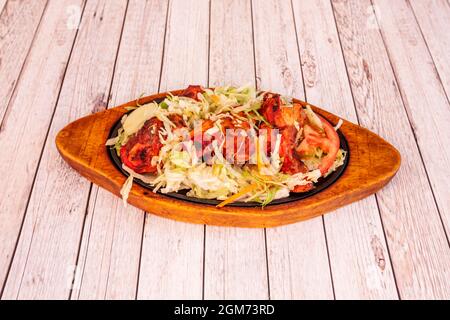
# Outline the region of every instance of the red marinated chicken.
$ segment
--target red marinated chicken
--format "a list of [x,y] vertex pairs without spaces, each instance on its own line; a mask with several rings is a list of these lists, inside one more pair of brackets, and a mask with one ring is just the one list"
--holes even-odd
[[[305,112],[300,104],[284,105],[280,95],[270,93],[266,93],[261,107],[261,113],[267,120],[270,124],[279,129],[282,136],[280,147],[280,155],[283,159],[281,172],[289,174],[302,173],[309,171],[301,160],[307,158],[313,155],[316,148],[320,148],[325,154],[319,166],[322,175],[327,173],[335,161],[337,153],[339,150],[339,138],[336,132],[329,122],[318,116],[322,124],[321,128],[314,124],[309,122]],[[297,192],[304,192],[309,190],[313,187],[312,183],[297,187],[292,191]]]
[[120,155],[123,163],[137,173],[143,174],[144,173],[153,173],[157,171],[157,167],[150,164],[153,157],[158,155],[162,146],[159,137],[159,130],[163,127],[163,123],[156,118],[151,118],[145,122],[144,126],[133,136],[128,141],[120,150]]
[[[120,155],[123,163],[137,173],[143,174],[144,173],[155,173],[157,170],[156,165],[151,164],[153,156],[158,156],[163,144],[160,142],[159,133],[160,129],[164,127],[162,121],[161,121],[154,117],[146,121],[143,127],[133,136],[129,140],[120,150]],[[185,126],[185,123],[181,115],[173,114],[168,117],[170,121],[174,124],[176,128],[181,128]]]
[[185,89],[181,95],[187,97],[191,98],[195,100],[199,101],[198,97],[198,93],[202,93],[205,91],[198,85],[189,85],[188,88]]
[[306,116],[302,109],[301,104],[295,104],[287,106],[283,104],[282,100],[280,95],[270,93],[266,93],[263,98],[263,102],[261,108],[261,113],[266,119],[269,123],[275,127],[280,129],[284,128],[288,126],[294,126],[297,121],[299,126],[303,126]]
[[250,150],[251,146],[250,139],[245,133],[251,128],[248,123],[227,117],[222,119],[220,123],[221,131],[217,130],[218,131],[207,132],[214,127],[214,122],[210,120],[204,120],[202,123],[200,132],[196,132],[192,129],[190,136],[195,141],[202,141],[197,147],[198,156],[204,156],[207,163],[214,155],[212,143],[216,139],[218,146],[223,143],[222,154],[229,161],[233,163],[236,161],[242,163],[248,160],[251,153]]

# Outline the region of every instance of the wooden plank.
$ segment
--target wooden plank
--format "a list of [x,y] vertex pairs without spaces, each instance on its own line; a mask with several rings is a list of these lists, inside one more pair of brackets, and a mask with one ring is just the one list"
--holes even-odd
[[72,294],[72,299],[135,299],[139,265],[139,261],[144,218],[143,211],[129,207],[125,208],[121,200],[103,189],[96,187],[91,196],[94,200],[90,202],[89,216],[84,227],[82,249],[77,266],[74,287]]
[[[375,198],[371,197],[365,200],[340,209],[333,214],[324,216],[325,227],[335,294],[336,299],[394,299],[398,297]],[[298,34],[299,46],[306,90],[306,96],[309,102],[322,105],[328,110],[356,123],[358,122],[335,24],[332,8],[329,1],[312,1],[300,4],[297,0],[294,4],[294,13]]]
[[194,1],[184,1],[176,0],[170,2],[169,19],[166,33],[166,40],[162,74],[161,78],[160,91],[165,91],[183,88],[190,84],[195,83],[206,85],[208,77],[208,38],[209,34],[208,29],[208,4],[206,0]]
[[209,86],[230,85],[240,86],[247,83],[255,86],[254,56],[253,51],[251,6],[249,1],[237,0],[228,0],[224,1],[211,1],[211,8],[210,27],[211,29]]
[[328,261],[326,243],[323,230],[322,218],[319,217],[314,219],[291,225],[275,228],[267,229],[267,247],[270,290],[271,299],[333,299],[333,291]]
[[30,48],[35,34],[46,6],[47,0],[43,0],[9,1],[6,6],[6,0],[0,1],[0,88],[0,121],[4,117],[10,100],[20,75],[21,70]]
[[[124,208],[122,200],[103,189],[94,186],[91,196],[95,199],[92,204],[92,216],[85,225],[79,263],[80,269],[80,285],[72,292],[72,298],[89,299],[134,299],[136,294],[139,271],[139,266],[143,228],[145,215],[142,211],[130,206]],[[159,83],[167,8],[168,3],[155,0],[147,1],[143,4],[141,0],[133,0],[129,2],[121,43],[126,45],[120,46],[111,94],[112,99],[109,105],[113,106],[139,97],[144,91],[157,92]]]
[[[203,225],[193,225],[148,215],[145,222],[138,290],[138,299],[202,299],[203,263],[203,251],[204,229]],[[194,83],[207,85],[208,55],[208,16],[209,8],[208,1],[189,0],[189,1],[176,0],[170,2],[167,28],[166,33],[162,75],[160,88],[164,91],[168,89],[181,88]]]
[[[392,4],[382,1],[376,1],[377,10],[381,29],[396,76],[400,86],[400,91],[412,125],[425,165],[447,234],[450,234],[450,199],[448,191],[448,178],[450,174],[450,151],[447,147],[450,143],[450,132],[447,127],[450,122],[450,106],[439,76],[436,72],[433,59],[430,55],[410,7],[405,1],[397,1]],[[441,14],[437,12],[433,12],[436,16],[438,22]]]
[[202,295],[203,259],[203,226],[184,223],[159,217],[152,215],[147,215],[145,222],[138,291],[138,299],[201,299]]
[[398,299],[398,295],[382,225],[374,197],[372,196],[357,203],[337,210],[333,213],[324,217],[334,286],[336,299]]
[[[205,246],[205,264],[204,297],[208,299],[265,299],[269,297],[265,239],[264,229],[248,229],[213,227],[206,227]],[[210,26],[211,30],[209,82],[211,86],[222,85],[235,85],[239,86],[248,83],[255,84],[254,56],[253,50],[251,5],[249,1],[232,1],[212,1],[211,8]]]
[[0,134],[0,140],[3,150],[0,156],[0,171],[3,181],[9,181],[3,188],[3,193],[0,199],[0,260],[0,283],[3,287],[14,252],[22,223],[39,158],[62,82],[62,79],[75,35],[75,30],[68,30],[65,26],[64,12],[67,5],[77,3],[81,5],[81,1],[62,1],[51,4],[47,9],[43,22],[37,35],[23,71],[21,80],[11,101],[8,116],[3,120],[3,124]]
[[434,63],[436,67],[437,75],[442,82],[448,98],[450,95],[450,36],[449,32],[445,32],[450,28],[450,3],[445,0],[429,0],[409,1],[406,3],[412,8],[425,40],[428,48],[433,58]]
[[[333,299],[333,291],[322,217],[284,227],[267,229],[267,252],[270,288],[270,298],[275,299]],[[256,73],[259,80],[259,87],[263,90],[269,90],[305,100],[301,66],[300,65],[293,15],[290,1],[253,1],[253,15]],[[267,23],[267,17],[270,17],[270,24]]]
[[7,2],[7,0],[0,0],[0,14],[1,14]]
[[[57,152],[54,141],[57,132],[70,121],[89,113],[97,111],[105,107],[108,98],[116,55],[126,8],[127,1],[100,1],[87,2],[82,22],[67,71],[56,110],[49,132],[31,196],[18,245],[4,293],[4,297],[9,298],[30,299],[43,298],[67,299],[69,295],[78,253],[80,239],[85,217],[90,183],[66,166]],[[65,22],[66,3],[60,10],[49,12]],[[54,30],[68,29],[64,26],[55,26]]]
[[378,202],[381,213],[399,291],[401,298],[450,298],[450,285],[447,275],[448,266],[450,262],[450,251],[446,237],[433,197],[420,156],[401,98],[383,41],[379,30],[368,25],[368,10],[371,6],[370,1],[347,2],[333,1],[335,15],[354,98],[360,120],[363,125],[385,137],[397,147],[403,156],[403,163],[398,174],[389,185],[377,193]]

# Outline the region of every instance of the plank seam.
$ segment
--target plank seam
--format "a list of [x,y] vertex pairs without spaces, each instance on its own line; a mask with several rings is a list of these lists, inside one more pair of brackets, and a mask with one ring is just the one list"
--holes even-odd
[[411,11],[419,30],[422,38],[427,49],[429,55],[433,63],[433,68],[435,71],[442,89],[446,98],[448,103],[450,104],[450,100],[447,92],[440,75],[439,69],[438,69],[431,51],[427,42],[421,26],[415,12],[413,7],[410,3],[410,0],[405,0],[407,5]]
[[[75,262],[75,268],[72,281],[72,285],[69,291],[68,301],[69,300],[71,300],[73,291],[73,285],[77,275],[76,273],[80,255],[81,251],[81,249],[82,241],[80,240],[79,242],[76,259]],[[89,210],[89,204],[92,193],[93,185],[91,182],[89,190],[87,202],[85,208],[85,213],[82,224],[80,239],[81,239],[82,239],[84,234],[85,224]],[[89,231],[91,230],[92,224],[93,223],[91,223]],[[86,257],[87,255],[88,249],[86,252]],[[97,195],[97,193],[96,192],[95,199]],[[89,233],[89,239],[90,237],[90,231]],[[83,272],[81,276],[83,276],[84,272]],[[80,287],[81,285],[82,281],[81,283],[80,281]],[[84,265],[85,267],[85,262]],[[80,289],[79,292],[81,291]],[[84,267],[83,270],[84,271]]]
[[4,3],[3,7],[0,8],[0,17],[6,9],[6,8],[8,4],[9,0],[8,0]]
[[266,263],[267,275],[268,293],[268,300],[271,300],[271,292],[270,285],[269,270],[268,253],[267,236],[267,231],[265,227],[264,230],[264,241],[265,253]]
[[323,215],[321,216],[323,231],[324,231],[324,235],[326,247],[327,256],[329,264],[329,270],[331,282],[332,287],[333,299],[336,300],[336,296],[334,282],[333,274],[332,270],[330,254],[329,249],[327,234],[326,229],[324,216]]
[[[208,63],[207,70],[207,86],[210,87],[210,66],[211,44],[211,14],[212,0],[209,0],[208,5],[208,51],[207,56],[208,54],[207,63]],[[203,245],[203,260],[202,281],[202,300],[205,300],[205,282],[206,260],[206,236],[207,232],[206,231],[207,227],[205,223],[203,230],[204,234]]]
[[[59,90],[57,99],[55,105],[47,131],[44,141],[39,160],[36,168],[34,177],[31,189],[29,195],[22,224],[23,225],[27,213],[30,200],[34,189],[35,183],[43,155],[48,138],[51,127],[52,127],[53,121],[59,101],[66,75],[67,70],[71,59],[72,53],[74,49],[78,34],[79,28],[78,28],[75,34],[74,41],[73,41],[68,60],[67,61],[64,72]],[[26,259],[23,270],[25,271],[28,263],[29,253],[30,253],[34,237],[34,233],[36,224],[34,224]],[[22,275],[17,294],[17,299],[20,293],[23,280],[25,272]],[[84,14],[84,9],[86,5],[87,1],[84,4],[81,16],[82,18]],[[19,238],[20,238],[21,233],[20,231]],[[18,240],[16,246],[16,248],[18,244]],[[81,23],[81,18],[80,19],[80,25]]]
[[[297,29],[297,24],[295,16],[294,9],[293,0],[290,1],[290,2],[293,21],[294,24],[295,34],[297,45],[298,56],[300,64],[301,73],[305,100],[307,103],[307,99],[306,86],[302,68],[302,59],[300,51],[300,47]],[[326,251],[327,255],[328,265],[330,277],[331,287],[334,301],[335,299],[336,301],[336,296],[332,270],[330,253],[329,252],[329,248],[327,235],[326,230],[326,224],[323,214],[321,218],[322,220],[322,225],[324,234]]]
[[[105,300],[107,300],[107,296],[108,290],[109,280],[111,268],[111,259],[113,250],[114,242],[114,237],[116,232],[115,227],[117,219],[117,212],[115,212],[114,221],[112,231],[111,240],[109,250],[109,259],[108,268],[106,276],[105,290],[103,298]],[[102,262],[103,260],[103,255],[102,257]],[[94,207],[95,209],[95,204]]]
[[[30,190],[25,208],[24,213],[19,231],[14,249],[11,258],[6,275],[5,276],[5,280],[1,288],[0,297],[2,297],[4,292],[5,287],[8,280],[11,269],[12,264],[14,260],[17,248],[21,235],[23,227],[27,213],[33,189],[35,184],[38,171],[42,158],[45,147],[53,120],[60,97],[67,70],[78,35],[79,28],[77,29],[74,36],[72,44],[64,70],[58,93],[51,117],[49,126],[47,130],[46,134],[37,165],[35,171],[32,183],[32,186]],[[30,244],[28,251],[24,269],[25,270],[28,260],[29,251],[31,248],[31,243],[33,238],[34,232],[34,226]],[[85,0],[81,14],[80,22],[81,22],[86,4]],[[23,278],[24,274],[23,273],[21,279],[17,296],[18,297],[22,283]]]
[[208,60],[207,73],[207,85],[209,88],[210,84],[210,67],[211,61],[210,63],[211,47],[211,12],[212,0],[209,0],[208,17],[209,18],[208,23],[208,57],[207,62]]
[[[444,85],[438,68],[435,62],[434,58],[427,42],[421,26],[415,12],[413,7],[410,2],[410,0],[405,0],[407,5],[410,9],[413,15],[421,35],[430,57],[433,63],[433,67],[445,96],[447,100],[448,104],[450,104],[450,100],[448,94]],[[432,190],[433,197],[439,212],[440,218],[445,230],[445,225],[439,207],[429,176],[428,171],[424,168],[427,174],[427,178]],[[449,236],[447,232],[446,233],[447,242],[450,246]],[[421,151],[420,154],[421,158],[425,167],[425,163]],[[414,132],[414,136],[417,142],[417,138]],[[450,2],[448,4],[450,7]]]
[[[124,28],[129,4],[129,0],[127,0],[124,12],[123,20],[121,30],[115,55],[115,58],[112,70],[112,74],[109,87],[106,104],[106,109],[108,109],[110,102],[113,82],[117,64],[118,57],[121,45],[123,33]],[[86,214],[82,224],[82,229],[79,242],[77,256],[77,260],[79,256],[83,238],[83,234],[85,226],[86,218]],[[93,183],[90,183],[90,187],[87,198],[86,209],[89,207],[89,202],[91,197],[91,193],[93,189]],[[95,209],[97,197],[97,193],[92,205],[93,210],[92,214],[95,215]],[[110,264],[108,267],[108,273],[106,283],[105,296],[106,296],[108,284],[109,274],[109,270]],[[86,245],[88,249],[89,246],[89,240]],[[84,275],[84,268],[83,270],[82,279]],[[70,293],[69,298],[70,299],[72,293]],[[113,238],[114,236],[114,228],[113,229]],[[110,250],[112,250],[112,242]],[[114,220],[114,226],[116,221]],[[91,238],[89,236],[88,240]],[[78,264],[78,259],[76,264]],[[82,282],[80,282],[81,287]],[[86,263],[86,261],[83,262]]]
[[406,117],[410,126],[411,131],[414,138],[415,144],[417,148],[427,179],[434,202],[447,242],[450,248],[449,237],[447,233],[440,209],[437,202],[433,188],[425,162],[418,141],[416,133],[414,129],[408,108],[406,107],[407,103],[405,101],[397,75],[396,71],[393,65],[391,55],[384,36],[383,30],[380,25],[379,20],[374,8],[373,0],[370,0],[371,6],[373,10],[379,31],[386,53],[388,57],[389,63],[394,77],[397,90],[401,99],[403,108],[406,114]]
[[303,90],[305,99],[306,101],[306,90],[304,77],[302,67],[302,61],[301,57],[299,39],[297,29],[297,25],[294,10],[293,0],[290,0],[290,4],[291,8],[292,16],[294,27],[294,31],[296,40],[298,56],[300,65],[300,73],[302,78]]
[[[361,123],[357,107],[356,106],[356,101],[355,101],[353,89],[351,85],[350,77],[348,73],[348,68],[344,53],[342,44],[339,32],[339,28],[337,23],[336,16],[333,4],[333,0],[330,0],[331,7],[332,11],[339,43],[341,50],[341,55],[343,59],[348,82],[351,93],[354,108],[357,119],[359,126]],[[380,208],[378,202],[377,194],[374,195],[377,206],[378,215],[381,223],[384,239],[384,243],[386,246],[392,271],[394,283],[397,291],[398,298],[400,298],[399,290],[395,273],[393,266],[392,259],[386,235],[385,227],[383,222]]]
[[380,213],[381,212],[379,202],[378,197],[375,193],[375,199],[376,203],[379,213],[381,223],[382,227],[383,235],[385,239],[386,247],[389,256],[389,260],[393,275],[394,278],[397,295],[400,301],[402,299],[399,288],[397,284],[396,277],[395,272],[396,274],[396,270],[394,268],[393,263],[391,257],[390,249],[387,242],[387,238],[383,219]]
[[[304,77],[303,72],[302,63],[302,59],[300,51],[300,46],[298,34],[297,29],[297,24],[295,16],[293,1],[294,0],[290,0],[290,3],[293,21],[297,47],[298,56],[299,60],[303,87],[305,102],[307,102],[306,86]],[[327,237],[326,233],[325,222],[323,216],[322,217],[322,226],[323,228],[327,255],[328,265],[330,276],[331,287],[333,296],[333,299],[336,299],[334,284],[330,257]]]
[[168,20],[170,11],[170,0],[168,0],[167,8],[166,12],[165,31],[164,29],[163,42],[162,51],[161,62],[160,73],[158,85],[158,93],[160,92],[161,88],[162,77],[164,64],[165,49],[167,33],[168,24]]
[[[81,287],[83,282],[84,276],[84,272],[86,265],[86,258],[83,262],[83,266],[81,276],[80,283],[80,287],[78,291],[77,299],[79,299],[81,292]],[[89,226],[88,240],[87,240],[85,257],[87,257],[89,252],[89,247],[88,245],[90,241],[91,233],[92,229],[92,225],[93,217]],[[99,189],[97,186],[96,190],[95,197],[94,201],[96,201],[98,195],[98,191]],[[72,296],[73,292],[71,292],[70,299],[72,299]],[[79,250],[81,250],[81,247],[82,243],[81,241]],[[92,189],[91,191],[90,195],[92,193]],[[92,215],[95,213],[93,211]],[[94,211],[93,209],[91,210]],[[81,239],[83,236],[82,234],[82,236]],[[78,265],[78,260],[77,263]]]
[[[1,117],[0,126],[0,133],[3,127],[11,108],[10,106],[14,97],[16,94],[18,85],[22,77],[23,72],[27,63],[29,55],[34,45],[36,37],[41,27],[42,22],[48,6],[48,0],[45,5],[38,23],[36,28],[34,32],[33,38],[28,48],[23,62],[20,69],[10,96],[7,103],[6,109]],[[6,9],[8,2],[7,0],[3,9],[2,14]]]
[[[259,83],[260,79],[257,74],[256,58],[255,37],[254,17],[253,6],[253,0],[250,0],[250,13],[252,32],[252,43],[254,68],[255,82],[255,86],[258,91],[259,85]],[[263,231],[264,237],[264,245],[266,265],[267,288],[268,300],[271,300],[270,277],[269,266],[268,254],[267,237],[267,231],[265,227]]]
[[250,14],[252,30],[252,40],[253,58],[254,58],[253,61],[255,80],[255,86],[258,91],[259,86],[258,81],[257,71],[256,62],[256,57],[255,40],[254,21],[253,5],[253,1],[252,0],[248,0],[250,1]]
[[138,264],[137,281],[135,292],[135,299],[133,300],[137,300],[138,296],[139,282],[140,279],[141,263],[142,254],[144,237],[144,233],[147,217],[147,213],[145,212],[143,212],[144,216],[142,228],[141,239],[140,251]]
[[205,223],[203,230],[203,264],[202,269],[203,267],[202,274],[202,300],[205,300],[205,270],[206,266],[205,264],[206,246],[206,225]]

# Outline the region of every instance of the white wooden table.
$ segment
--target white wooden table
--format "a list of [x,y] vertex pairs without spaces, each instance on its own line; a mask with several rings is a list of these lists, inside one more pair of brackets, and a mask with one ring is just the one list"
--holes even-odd
[[[445,0],[366,0],[360,1],[206,0],[0,0],[0,177],[0,287],[2,299],[102,299],[106,298],[261,299],[317,298],[322,299],[395,299],[450,298],[450,195],[448,186],[450,177],[450,3]],[[160,218],[131,207],[124,208],[120,200],[84,179],[66,165],[55,150],[54,138],[59,129],[79,117],[134,99],[141,94],[182,88],[190,84],[221,85],[249,83],[309,101],[376,132],[396,146],[402,154],[402,167],[391,183],[375,195],[319,218],[283,227],[268,229],[240,229],[187,224]]]

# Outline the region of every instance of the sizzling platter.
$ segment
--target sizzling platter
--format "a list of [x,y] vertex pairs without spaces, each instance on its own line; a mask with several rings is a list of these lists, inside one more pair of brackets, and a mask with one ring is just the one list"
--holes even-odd
[[[287,224],[311,218],[325,213],[374,193],[386,184],[396,173],[400,165],[400,155],[394,147],[377,135],[364,128],[344,120],[338,131],[341,149],[348,151],[343,165],[324,179],[317,182],[312,192],[298,193],[271,203],[263,207],[257,203],[241,203],[237,201],[220,208],[215,205],[220,201],[209,200],[189,199],[181,193],[174,195],[155,193],[136,179],[129,192],[128,203],[156,215],[187,222],[227,226],[254,227],[269,227]],[[105,141],[114,136],[114,131],[125,114],[129,113],[131,108],[155,101],[159,102],[170,95],[181,95],[184,90],[177,90],[169,93],[162,93],[140,98],[120,106],[79,119],[69,124],[58,133],[56,140],[57,147],[64,160],[82,175],[102,187],[119,196],[127,177],[120,169],[120,162],[115,162],[114,156],[109,147],[105,147]],[[340,118],[315,106],[311,106],[313,111],[334,125],[340,123]],[[306,108],[306,103],[294,98],[292,101]]]

